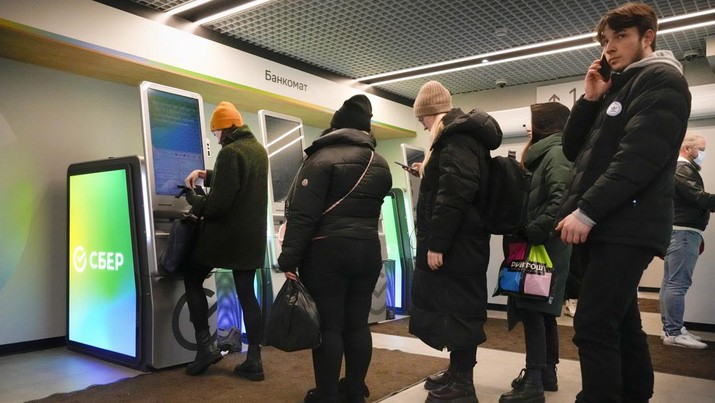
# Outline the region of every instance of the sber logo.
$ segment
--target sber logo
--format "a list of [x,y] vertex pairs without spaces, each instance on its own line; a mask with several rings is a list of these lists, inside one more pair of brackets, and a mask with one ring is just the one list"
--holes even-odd
[[122,253],[118,252],[96,251],[87,252],[82,245],[75,247],[73,254],[73,264],[76,271],[80,273],[84,271],[88,265],[91,269],[98,270],[118,271],[124,262],[124,257]]

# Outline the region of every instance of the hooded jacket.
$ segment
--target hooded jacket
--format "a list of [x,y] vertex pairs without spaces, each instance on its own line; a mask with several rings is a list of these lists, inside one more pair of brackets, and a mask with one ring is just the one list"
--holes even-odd
[[264,266],[267,235],[267,184],[268,160],[266,151],[251,132],[246,124],[231,131],[224,132],[223,145],[216,158],[214,170],[208,170],[205,182],[211,189],[207,196],[196,195],[193,191],[187,192],[187,200],[192,206],[191,211],[196,215],[203,218],[199,228],[199,236],[193,258],[199,263],[213,267],[240,270],[255,270]]
[[383,157],[376,153],[359,185],[333,209],[323,215],[323,212],[350,192],[368,165],[371,153],[375,150],[376,140],[366,132],[355,129],[346,128],[333,131],[316,139],[305,151],[307,156],[303,165],[298,173],[287,197],[286,206],[287,226],[278,263],[283,271],[292,270],[300,266],[306,251],[313,239],[319,237],[340,237],[360,239],[378,239],[378,220],[384,198],[391,189],[392,179],[388,164]]
[[[537,136],[531,136],[540,140],[532,144],[525,153],[523,160],[524,165],[532,174],[527,204],[526,225],[524,234],[529,243],[535,245],[544,245],[553,264],[555,280],[552,286],[552,298],[544,301],[528,298],[508,298],[507,312],[510,330],[519,319],[518,314],[513,308],[527,309],[546,313],[556,316],[561,315],[564,294],[569,270],[571,247],[563,243],[555,230],[556,224],[565,184],[570,176],[571,164],[562,153],[562,134],[560,130],[556,133],[546,134],[536,132]],[[540,114],[532,108],[532,120]],[[538,116],[543,121],[549,121],[549,116]],[[561,118],[560,128],[562,128],[567,116]]]
[[[474,347],[486,339],[483,329],[487,302],[486,277],[490,248],[490,235],[483,227],[477,204],[482,186],[481,174],[488,169],[489,151],[495,149],[501,144],[502,133],[496,121],[487,114],[476,110],[466,114],[458,109],[452,109],[443,118],[444,129],[432,145],[430,157],[424,168],[417,207],[417,245],[416,268],[413,279],[410,332],[424,341],[427,345],[440,350],[445,347],[451,350]],[[427,250],[443,253],[444,264],[439,270],[431,271],[427,264]]]
[[560,217],[564,217],[578,208],[595,223],[588,240],[645,247],[663,256],[670,240],[673,218],[673,176],[680,146],[686,131],[690,111],[691,97],[679,63],[669,51],[656,51],[649,57],[632,64],[621,73],[612,75],[612,86],[600,101],[589,101],[582,98],[575,103],[564,131],[563,150],[567,158],[574,162],[571,181],[567,185]]

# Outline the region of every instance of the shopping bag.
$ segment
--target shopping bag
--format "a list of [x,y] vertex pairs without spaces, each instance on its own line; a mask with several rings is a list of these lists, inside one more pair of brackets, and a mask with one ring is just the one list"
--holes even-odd
[[167,273],[174,274],[182,273],[189,266],[190,260],[190,254],[197,239],[198,232],[197,231],[199,220],[195,215],[187,214],[182,218],[174,221],[170,230],[166,246],[160,257],[159,262],[160,268]]
[[500,266],[497,284],[493,296],[502,295],[540,299],[546,300],[550,298],[555,278],[553,264],[544,245],[530,245],[525,242],[513,242],[508,245],[508,254]]
[[292,280],[288,279],[281,288],[272,306],[266,325],[266,345],[270,345],[287,352],[317,348],[320,344],[321,339],[319,314],[316,304],[300,280]]

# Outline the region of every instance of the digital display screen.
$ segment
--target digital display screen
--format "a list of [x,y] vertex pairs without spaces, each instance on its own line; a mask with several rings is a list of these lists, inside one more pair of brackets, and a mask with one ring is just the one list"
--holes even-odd
[[151,135],[152,156],[155,191],[156,195],[171,196],[178,194],[177,185],[184,185],[184,180],[194,169],[204,169],[205,165],[202,140],[200,103],[199,99],[158,90],[153,88],[147,88],[149,124]]
[[285,201],[293,181],[302,163],[303,157],[303,142],[302,123],[298,120],[284,118],[267,114],[262,112],[265,141],[270,163],[271,183],[274,203],[280,203]]
[[127,169],[122,168],[99,172],[69,175],[69,245],[68,340],[131,357],[137,357],[137,289],[135,269]]

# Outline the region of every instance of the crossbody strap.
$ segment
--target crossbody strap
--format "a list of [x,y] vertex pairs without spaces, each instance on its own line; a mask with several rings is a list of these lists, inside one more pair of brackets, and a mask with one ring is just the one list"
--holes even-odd
[[370,159],[365,169],[360,177],[350,191],[323,212],[322,215],[325,215],[337,206],[355,190],[361,182],[368,170],[373,160],[374,156],[374,151],[371,151]]

